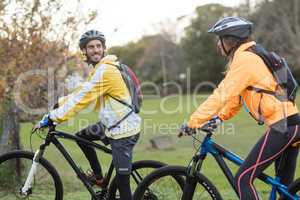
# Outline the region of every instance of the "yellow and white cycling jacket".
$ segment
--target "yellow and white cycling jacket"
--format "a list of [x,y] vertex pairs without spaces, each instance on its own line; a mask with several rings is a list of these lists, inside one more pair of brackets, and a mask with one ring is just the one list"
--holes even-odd
[[[131,109],[110,97],[111,96],[124,101],[131,105],[131,97],[119,70],[115,66],[119,64],[117,61],[117,57],[113,55],[108,55],[101,60],[92,70],[89,75],[86,82],[82,84],[79,88],[69,95],[59,99],[59,108],[51,111],[49,116],[52,121],[59,123],[66,121],[95,101],[95,110],[99,110],[99,119],[106,127],[110,127],[114,125],[122,119],[127,114],[131,111]],[[106,131],[106,136],[115,139],[127,137],[134,135],[140,132],[141,126],[141,119],[139,115],[133,112],[116,127]]]

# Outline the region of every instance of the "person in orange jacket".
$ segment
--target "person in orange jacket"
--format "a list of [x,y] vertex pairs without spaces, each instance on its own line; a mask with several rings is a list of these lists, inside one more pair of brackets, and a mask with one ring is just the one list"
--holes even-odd
[[[216,34],[218,37],[217,47],[223,55],[229,59],[228,68],[225,77],[209,97],[198,108],[191,116],[187,124],[183,124],[181,131],[184,135],[188,135],[205,125],[213,129],[220,123],[233,117],[240,109],[244,105],[252,116],[261,123],[262,122],[268,127],[267,131],[257,142],[239,169],[235,177],[235,188],[242,200],[259,199],[253,184],[254,179],[262,173],[269,165],[275,161],[277,175],[281,178],[281,182],[287,185],[293,181],[296,165],[296,160],[298,153],[298,148],[292,148],[290,144],[300,139],[300,131],[298,127],[300,123],[300,118],[297,107],[292,101],[282,101],[278,99],[273,95],[258,92],[249,89],[249,86],[274,91],[276,90],[277,83],[272,74],[261,58],[248,49],[257,43],[250,39],[253,24],[244,18],[238,17],[227,17],[218,21],[208,32]],[[282,159],[287,159],[288,165],[287,164],[282,171],[281,167]]]

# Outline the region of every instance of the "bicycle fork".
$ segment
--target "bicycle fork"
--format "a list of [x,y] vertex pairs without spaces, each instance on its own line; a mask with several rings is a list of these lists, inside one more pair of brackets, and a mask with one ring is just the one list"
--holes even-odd
[[193,197],[195,189],[197,184],[197,181],[196,174],[201,171],[202,163],[206,156],[206,154],[201,154],[197,153],[193,158],[187,169],[187,177],[185,185],[183,190],[183,194],[181,199],[187,200],[191,200]]
[[40,149],[36,151],[34,157],[33,156],[33,161],[29,172],[23,187],[22,187],[20,191],[21,195],[27,196],[27,195],[31,194],[31,189],[34,178],[34,177],[36,174],[39,163],[39,161],[42,156],[44,152],[44,149],[40,148]]

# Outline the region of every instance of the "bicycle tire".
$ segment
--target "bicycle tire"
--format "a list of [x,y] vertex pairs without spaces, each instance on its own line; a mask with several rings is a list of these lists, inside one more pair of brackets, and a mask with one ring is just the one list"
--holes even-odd
[[[0,175],[1,179],[0,182],[0,199],[20,199],[25,197],[20,197],[20,190],[26,179],[30,169],[34,153],[27,151],[13,151],[8,153],[7,153],[0,156]],[[26,199],[35,200],[63,200],[63,186],[62,182],[58,173],[51,163],[44,158],[41,158],[39,162],[38,170],[36,175],[34,181],[32,188],[32,193],[27,196],[26,195]],[[9,169],[10,165],[18,166],[20,170]],[[49,185],[50,181],[55,185],[49,190]],[[54,188],[53,196],[49,196]],[[19,175],[17,172],[25,172]],[[8,177],[7,172],[10,173]],[[11,174],[15,172],[17,174]],[[41,182],[38,185],[37,182]]]
[[[164,166],[167,164],[158,161],[150,160],[142,160],[132,163],[132,171],[131,178],[136,182],[134,183],[139,184],[143,178],[144,175],[138,172],[142,169],[150,169],[151,171],[154,169],[156,169]],[[109,200],[116,200],[119,198],[117,192],[116,178],[114,177],[109,187],[109,191],[108,189],[109,195]],[[137,181],[135,178],[136,176],[141,176],[137,178],[139,179]],[[132,187],[131,187],[132,190],[136,189]],[[132,179],[131,182],[132,184]],[[148,172],[147,173],[148,175]]]
[[[139,185],[135,191],[134,196],[134,200],[171,200],[181,199],[184,187],[184,184],[180,183],[176,181],[179,186],[170,182],[173,181],[174,177],[181,177],[185,180],[187,180],[186,168],[181,166],[166,166],[161,168],[154,171],[144,178],[144,179]],[[204,190],[202,191],[207,193],[201,193],[201,199],[209,200],[209,198],[215,200],[222,200],[221,196],[216,188],[205,176],[201,174],[197,174],[195,178],[197,181],[197,186],[201,186]],[[163,184],[156,187],[152,185],[156,183],[162,181]],[[176,191],[170,191],[173,186],[176,186]],[[172,178],[165,182],[161,179],[165,178]],[[199,200],[194,194],[193,199]]]
[[[297,179],[289,185],[288,190],[290,194],[294,195],[298,194],[296,195],[300,196],[300,178]],[[284,200],[285,199],[281,197],[280,200]]]

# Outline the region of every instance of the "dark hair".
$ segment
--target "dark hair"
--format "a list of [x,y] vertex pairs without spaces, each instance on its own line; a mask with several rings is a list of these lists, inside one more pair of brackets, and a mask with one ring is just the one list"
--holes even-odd
[[225,44],[232,48],[230,50],[230,55],[228,56],[233,56],[234,52],[243,44],[249,42],[251,40],[250,37],[246,38],[243,39],[232,36],[222,36],[222,39]]

